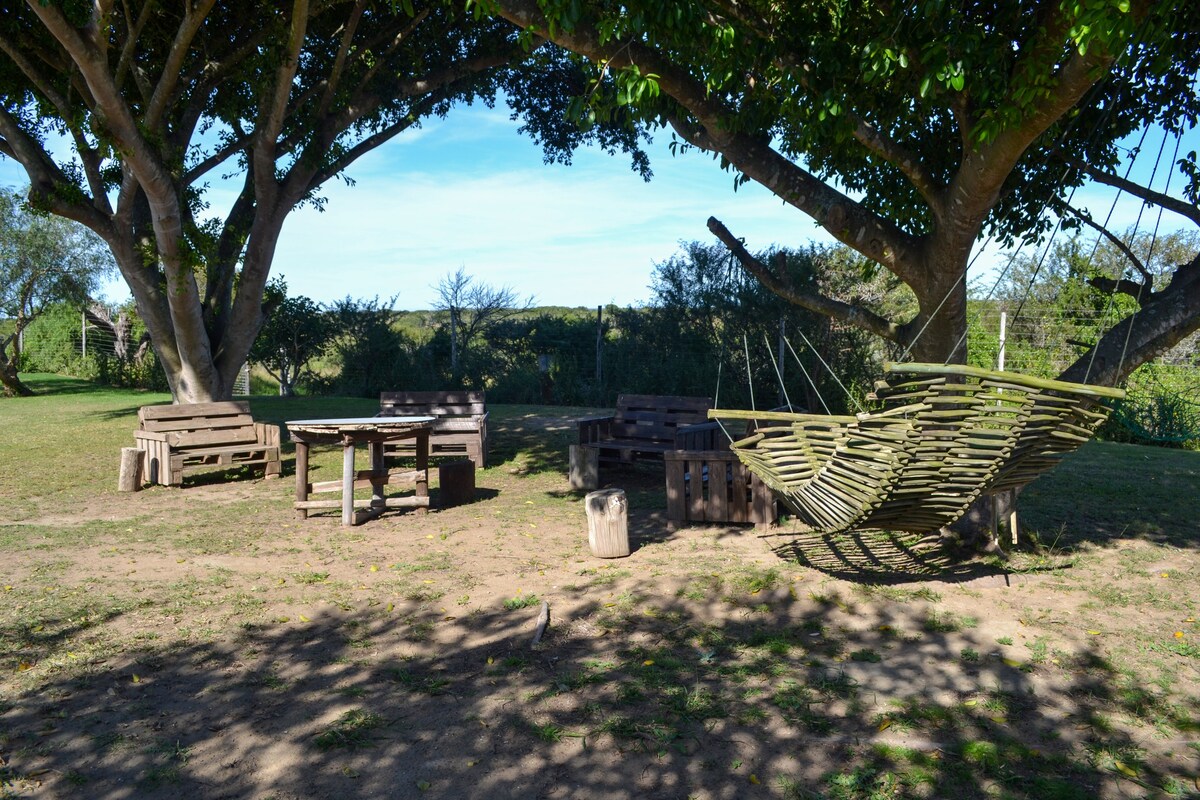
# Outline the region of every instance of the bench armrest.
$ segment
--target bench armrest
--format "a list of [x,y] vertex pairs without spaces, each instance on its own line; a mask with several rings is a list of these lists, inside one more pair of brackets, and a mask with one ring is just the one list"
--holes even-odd
[[610,415],[579,418],[572,421],[577,425],[578,444],[587,444],[611,437],[611,426],[615,417]]
[[135,441],[142,440],[166,442],[167,440],[167,433],[139,430],[134,432]]
[[262,444],[279,448],[281,440],[281,433],[280,426],[274,424],[259,422],[255,422],[254,425],[258,441]]
[[680,426],[676,429],[674,446],[676,450],[695,451],[717,451],[729,449],[729,439],[721,427],[720,423],[715,421]]

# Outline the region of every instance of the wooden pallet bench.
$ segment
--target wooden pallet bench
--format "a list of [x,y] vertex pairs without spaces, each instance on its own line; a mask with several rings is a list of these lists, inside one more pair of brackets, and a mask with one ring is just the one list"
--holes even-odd
[[[488,451],[487,411],[484,391],[434,391],[430,392],[382,392],[380,398],[380,416],[431,416],[435,418],[431,425],[429,447],[429,456],[464,456],[470,459],[478,470],[486,467]],[[386,456],[414,457],[415,453],[411,439],[386,445]]]
[[722,450],[681,450],[668,452],[664,454],[668,525],[673,528],[683,524],[726,523],[753,523],[757,528],[773,525],[778,518],[777,503],[769,488],[747,469],[733,452],[726,448]]
[[591,483],[598,483],[599,462],[619,462],[628,463],[647,458],[661,460],[667,452],[696,446],[700,442],[710,442],[714,428],[707,420],[707,412],[712,406],[711,398],[623,394],[618,396],[615,414],[576,419],[578,445],[572,448],[572,474],[587,476],[581,483],[581,488],[596,488]]
[[223,402],[145,406],[138,410],[139,428],[135,433],[135,444],[143,453],[143,474],[149,483],[181,486],[184,473],[208,467],[228,467],[263,464],[265,478],[278,478],[281,474],[279,426],[253,421],[246,401]]

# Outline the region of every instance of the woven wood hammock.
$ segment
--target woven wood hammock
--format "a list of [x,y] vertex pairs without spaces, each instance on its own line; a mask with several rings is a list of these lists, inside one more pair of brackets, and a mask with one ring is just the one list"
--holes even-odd
[[802,522],[829,533],[851,530],[933,531],[959,519],[978,496],[1023,487],[1091,438],[1110,413],[1103,401],[1124,398],[1123,390],[1028,377],[1020,374],[956,365],[910,363],[884,365],[889,377],[876,383],[871,399],[879,401],[883,409],[850,417],[719,409],[708,412],[711,419],[748,420],[752,433],[730,445],[736,454]]

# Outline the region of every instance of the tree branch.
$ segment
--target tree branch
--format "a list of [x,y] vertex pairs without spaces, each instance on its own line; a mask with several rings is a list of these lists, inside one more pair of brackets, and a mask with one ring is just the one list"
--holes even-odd
[[775,275],[768,266],[754,257],[736,237],[717,219],[710,217],[707,224],[709,229],[730,251],[744,268],[772,292],[791,303],[809,310],[852,325],[893,342],[901,342],[902,327],[866,309],[813,292],[799,290],[783,277]]
[[326,85],[324,94],[319,104],[317,113],[318,117],[325,115],[333,101],[343,73],[347,57],[351,47],[359,22],[367,4],[367,0],[357,0],[348,20],[344,27],[336,56],[330,70]]
[[1141,304],[1151,296],[1152,292],[1148,283],[1139,283],[1125,278],[1115,279],[1102,276],[1096,276],[1086,279],[1089,285],[1106,294],[1123,294],[1133,298]]
[[184,62],[189,53],[190,48],[206,17],[213,7],[215,0],[195,0],[184,4],[186,11],[167,56],[161,74],[159,82],[154,91],[143,119],[143,123],[149,130],[158,130],[162,116],[174,94],[174,90],[179,80]]
[[1066,162],[1071,166],[1079,169],[1098,182],[1121,190],[1147,202],[1174,212],[1200,226],[1200,208],[1165,194],[1150,189],[1127,179],[1103,171],[1091,165],[1067,157]]
[[1134,254],[1128,245],[1105,227],[1094,221],[1090,215],[1064,202],[1061,207],[1072,214],[1082,222],[1095,230],[1103,236],[1115,247],[1120,251],[1141,275],[1146,286],[1152,286],[1153,278],[1148,270],[1138,257]]
[[900,170],[921,195],[928,205],[935,210],[935,215],[940,216],[939,210],[943,199],[944,186],[926,169],[918,156],[872,125],[854,115],[855,123],[854,138],[870,152],[880,157]]
[[[151,17],[155,4],[152,0],[148,0],[143,5],[136,21],[132,19],[127,0],[123,0],[122,4],[126,23],[126,39],[121,51],[117,66],[114,72],[114,82],[119,91],[123,87],[126,75],[130,73],[130,68],[138,39]],[[139,82],[139,90],[146,88]],[[143,100],[149,101],[149,96],[143,96]]]

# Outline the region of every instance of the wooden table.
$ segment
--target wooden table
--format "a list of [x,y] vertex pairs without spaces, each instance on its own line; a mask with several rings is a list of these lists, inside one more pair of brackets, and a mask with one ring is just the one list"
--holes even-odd
[[[428,480],[429,434],[433,417],[378,417],[300,420],[285,422],[295,446],[297,483],[294,507],[298,518],[306,519],[310,509],[341,508],[343,526],[357,525],[392,508],[415,508],[422,512],[429,507]],[[308,473],[310,444],[339,444],[343,446],[343,472],[341,480],[310,483]],[[409,438],[415,439],[416,470],[389,472],[384,459],[384,443]],[[409,483],[415,485],[415,495],[388,497],[384,493],[384,487],[390,483]],[[365,442],[369,447],[370,470],[355,471],[355,453],[357,444]],[[309,500],[309,493],[342,491],[341,500]],[[354,489],[369,487],[373,490],[371,499],[354,500]]]

